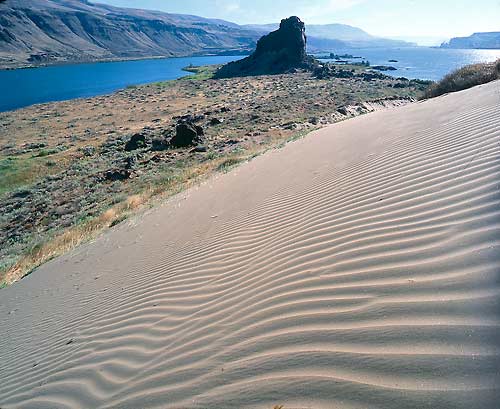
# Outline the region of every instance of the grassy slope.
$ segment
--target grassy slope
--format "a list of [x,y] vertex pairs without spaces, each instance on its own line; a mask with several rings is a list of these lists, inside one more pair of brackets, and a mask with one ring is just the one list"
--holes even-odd
[[495,80],[500,79],[500,59],[495,63],[484,63],[468,65],[453,72],[447,75],[441,80],[431,85],[425,93],[423,97],[425,99],[432,98],[449,93],[460,91],[479,85],[487,83]]

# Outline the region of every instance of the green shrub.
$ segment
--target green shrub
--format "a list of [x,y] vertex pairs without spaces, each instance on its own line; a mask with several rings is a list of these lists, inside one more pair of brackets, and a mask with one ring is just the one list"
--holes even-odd
[[422,99],[433,98],[448,93],[464,90],[472,87],[490,82],[495,80],[500,79],[500,59],[496,63],[486,63],[469,65],[459,69],[447,75],[441,80],[435,83],[432,83],[426,91]]

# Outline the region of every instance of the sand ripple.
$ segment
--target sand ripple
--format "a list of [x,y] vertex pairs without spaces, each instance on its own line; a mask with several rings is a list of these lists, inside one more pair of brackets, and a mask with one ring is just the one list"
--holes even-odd
[[499,81],[460,93],[388,111],[378,112],[326,128],[176,197],[163,206],[122,225],[100,239],[46,265],[18,284],[0,291],[0,406],[6,408],[270,408],[279,403],[288,408],[416,408],[496,409],[500,398],[500,87]]

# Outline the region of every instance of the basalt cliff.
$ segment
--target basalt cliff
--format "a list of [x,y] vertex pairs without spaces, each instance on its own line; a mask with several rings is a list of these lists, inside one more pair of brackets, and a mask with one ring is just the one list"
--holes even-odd
[[306,51],[307,39],[305,32],[305,25],[298,17],[294,16],[282,20],[278,30],[272,32],[259,39],[256,49],[251,55],[245,58],[225,65],[218,70],[216,74],[216,78],[223,78],[243,76],[262,75],[276,74],[289,72],[296,69],[311,69],[314,65],[315,61],[312,57],[308,56]]

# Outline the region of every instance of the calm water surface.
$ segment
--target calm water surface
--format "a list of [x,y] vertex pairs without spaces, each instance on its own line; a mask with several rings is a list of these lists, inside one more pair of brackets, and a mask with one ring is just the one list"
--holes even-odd
[[[397,68],[397,71],[388,71],[387,74],[397,77],[404,77],[412,79],[438,80],[451,71],[469,64],[481,62],[491,62],[500,58],[500,50],[463,50],[445,49],[422,47],[413,47],[415,48],[377,49],[354,49],[336,50],[335,54],[349,54],[355,56],[359,56],[369,61],[371,65],[389,65]],[[389,60],[397,60],[397,62],[389,62]]]
[[[241,58],[241,56],[216,56],[214,57],[194,57],[86,64],[69,65],[7,71],[0,71],[0,112],[14,109],[38,103],[106,94],[128,86],[178,78],[188,74],[181,69],[189,64],[198,65],[220,64]],[[392,65],[399,70],[388,72],[392,76],[437,80],[452,70],[471,63],[493,61],[500,58],[500,50],[452,50],[417,47],[415,48],[381,49],[356,49],[334,50],[338,54],[351,54],[369,60],[372,65]],[[392,59],[399,62],[388,62]]]
[[38,103],[71,99],[106,94],[129,86],[159,81],[175,79],[190,74],[181,70],[190,64],[197,65],[222,64],[241,58],[241,56],[215,56],[211,57],[193,57],[98,63],[52,66],[33,69],[25,69],[0,71],[0,112],[14,109]]

